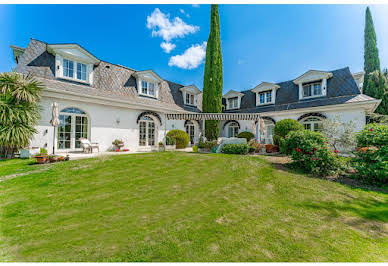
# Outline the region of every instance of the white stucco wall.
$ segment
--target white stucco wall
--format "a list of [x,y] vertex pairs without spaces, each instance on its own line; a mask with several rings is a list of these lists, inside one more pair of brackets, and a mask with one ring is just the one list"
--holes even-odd
[[[45,147],[51,154],[53,145],[53,128],[50,124],[52,103],[57,102],[59,110],[69,107],[73,107],[78,108],[87,113],[89,120],[89,141],[99,143],[100,149],[102,151],[110,150],[112,146],[111,142],[116,139],[120,139],[124,141],[124,147],[133,150],[147,150],[138,146],[139,140],[139,126],[136,121],[139,115],[143,112],[149,110],[138,110],[88,103],[43,97],[40,103],[42,109],[40,122],[37,128],[38,132],[34,137],[29,147]],[[158,113],[162,120],[161,126],[159,121],[154,118],[157,132],[155,142],[157,146],[159,141],[163,141],[165,136],[165,132],[174,129],[179,129],[184,130],[184,121],[167,120],[166,126],[163,113]],[[120,123],[115,122],[119,119]],[[198,128],[196,125],[196,133]],[[55,140],[56,143],[56,135]]]

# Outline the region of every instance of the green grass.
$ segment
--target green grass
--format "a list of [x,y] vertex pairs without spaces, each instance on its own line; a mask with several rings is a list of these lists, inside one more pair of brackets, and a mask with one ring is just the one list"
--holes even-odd
[[28,165],[29,161],[17,160],[0,162],[0,174],[40,170],[0,182],[0,261],[388,261],[388,195],[384,193],[355,189],[336,183],[276,169],[262,158],[248,156],[165,152],[148,154],[122,155],[59,163],[43,168],[39,165]]

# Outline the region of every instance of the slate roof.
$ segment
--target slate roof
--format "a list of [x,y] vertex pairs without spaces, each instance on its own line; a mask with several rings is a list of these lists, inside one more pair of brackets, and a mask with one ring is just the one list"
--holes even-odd
[[[99,64],[94,68],[93,83],[89,85],[55,77],[55,57],[47,51],[47,43],[33,39],[32,38],[23,55],[20,56],[15,71],[19,73],[33,73],[37,79],[49,88],[87,95],[96,96],[102,96],[107,98],[125,100],[129,103],[139,103],[149,105],[152,111],[152,107],[166,108],[174,112],[182,111],[201,112],[199,108],[184,105],[182,92],[179,90],[183,85],[169,81],[163,80],[159,86],[158,99],[154,99],[138,95],[137,90],[137,84],[134,75],[137,70],[107,62],[101,60]],[[202,94],[197,96],[198,107],[202,106]]]
[[316,98],[301,100],[299,100],[299,88],[292,80],[278,83],[276,84],[280,86],[276,93],[275,104],[260,106],[256,106],[256,102],[255,93],[250,90],[242,91],[244,95],[241,99],[241,108],[237,110],[225,110],[225,112],[238,112],[245,113],[281,111],[295,109],[322,106],[348,103],[363,100],[375,100],[369,96],[363,97],[359,97],[361,93],[348,67],[336,70],[330,71],[334,75],[329,79],[327,81],[327,96]]

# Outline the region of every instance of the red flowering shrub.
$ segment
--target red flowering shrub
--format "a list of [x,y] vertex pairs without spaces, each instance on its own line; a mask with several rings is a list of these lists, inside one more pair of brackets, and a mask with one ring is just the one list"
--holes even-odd
[[355,153],[356,156],[353,161],[353,165],[357,173],[356,177],[361,180],[367,183],[378,184],[376,185],[388,184],[388,126],[383,124],[367,124],[361,132],[357,134],[357,145],[358,147]]
[[321,133],[305,130],[301,131],[294,131],[289,133],[285,139],[285,144],[292,150],[291,152],[292,164],[297,167],[308,173],[325,176],[337,173],[340,167],[338,156],[334,154],[326,143],[326,138]]

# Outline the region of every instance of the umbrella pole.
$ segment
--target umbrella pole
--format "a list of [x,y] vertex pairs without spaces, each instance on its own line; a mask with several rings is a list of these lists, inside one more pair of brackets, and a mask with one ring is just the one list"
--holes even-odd
[[53,150],[52,154],[55,154],[55,128],[56,128],[54,125],[53,130]]

